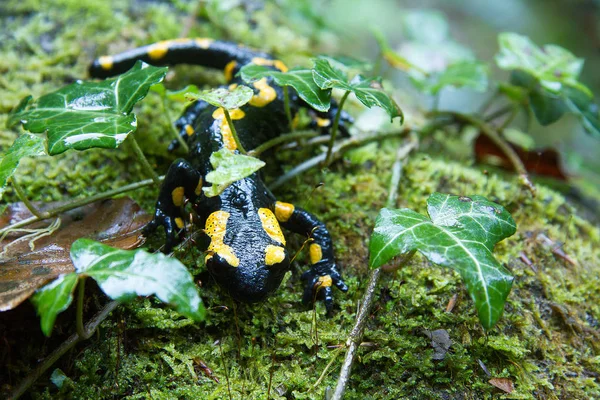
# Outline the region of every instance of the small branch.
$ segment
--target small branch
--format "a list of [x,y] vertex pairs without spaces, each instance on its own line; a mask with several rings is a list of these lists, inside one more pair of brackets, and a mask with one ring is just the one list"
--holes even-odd
[[308,130],[304,131],[299,131],[282,135],[275,138],[267,141],[248,152],[248,155],[258,157],[265,151],[271,148],[283,143],[295,141],[299,139],[309,138],[313,138],[319,135],[317,132],[312,130]]
[[[362,340],[365,326],[373,300],[376,287],[382,272],[382,268],[378,268],[372,271],[368,285],[362,299],[361,304],[355,324],[347,339],[346,344],[347,350],[345,359],[331,400],[341,400],[348,382],[354,358]],[[393,207],[397,200],[399,183],[402,175],[402,167],[403,161],[413,149],[417,148],[418,142],[416,135],[413,135],[407,144],[399,148],[396,155],[396,159],[392,168],[392,174],[388,199],[386,205],[388,207]],[[411,252],[401,259],[404,265],[412,256],[415,252]]]
[[487,99],[482,105],[479,109],[477,113],[478,115],[482,115],[485,114],[490,107],[498,97],[499,91],[500,90],[496,89],[491,96],[487,98]]
[[184,152],[187,153],[189,152],[189,148],[187,144],[176,129],[174,124],[172,123],[172,119],[169,111],[167,105],[167,99],[165,94],[160,94],[163,111],[168,122],[169,128],[168,128],[178,142]]
[[519,175],[519,179],[522,184],[527,187],[533,196],[535,196],[537,190],[529,178],[527,171],[522,161],[512,147],[499,135],[497,131],[484,121],[476,117],[470,115],[453,112],[436,112],[431,114],[431,116],[452,117],[456,121],[458,121],[472,125],[476,127],[499,147],[503,153],[507,156],[513,166]]
[[18,197],[24,204],[29,211],[36,217],[40,219],[47,218],[46,213],[40,212],[29,200],[24,190],[21,186],[17,181],[14,176],[11,179],[12,186],[16,193]]
[[290,103],[288,86],[283,86],[284,104],[284,108],[288,121],[291,133],[295,131],[295,129],[293,125],[293,120],[290,107]]
[[139,161],[141,162],[144,167],[146,171],[151,177],[151,178],[157,186],[161,184],[158,176],[151,165],[138,144],[133,135],[130,135],[130,142],[132,146],[134,152]]
[[[43,374],[59,359],[67,352],[70,350],[82,339],[78,334],[73,334],[49,355],[39,363],[37,367],[25,378],[9,396],[9,400],[15,400],[22,396],[37,379]],[[102,310],[85,326],[85,331],[89,338],[94,333],[101,322],[105,320],[108,316],[121,302],[116,301],[111,301],[110,303],[106,304]]]
[[[149,179],[128,185],[81,199],[73,201],[48,211],[44,213],[43,218],[41,218],[34,216],[0,229],[0,235],[13,230],[18,229],[44,219],[52,218],[64,212],[90,204],[96,201],[108,198],[130,191],[149,186],[154,184],[153,180]],[[159,180],[163,180],[165,176],[160,176]]]
[[[371,133],[349,138],[340,143],[332,149],[332,161],[340,156],[347,150],[351,148],[360,146],[373,141],[379,141],[395,137],[401,137],[410,132],[409,128],[400,131],[382,132]],[[321,163],[326,159],[326,155],[322,153],[298,165],[269,185],[269,188],[272,190],[282,185],[294,177],[307,170],[319,165]]]
[[83,324],[83,309],[85,289],[86,276],[80,276],[78,284],[78,292],[76,314],[76,325],[77,333],[80,339],[86,340],[90,337],[93,332],[86,331]]
[[490,122],[509,113],[510,112],[514,109],[514,105],[513,104],[509,104],[497,110],[484,118],[485,123],[486,122]]
[[240,141],[235,128],[229,112],[230,111],[225,108],[223,108],[224,114],[230,129],[238,150],[241,154],[247,154],[246,150],[245,150]]
[[514,120],[518,114],[519,110],[519,106],[513,106],[512,110],[510,114],[505,120],[498,128],[498,132],[503,132]]
[[327,153],[324,164],[325,166],[329,166],[332,160],[331,157],[334,144],[337,134],[340,119],[344,104],[346,100],[350,93],[350,91],[346,91],[342,97],[339,103],[338,108],[333,124],[330,134],[331,135],[330,139]]

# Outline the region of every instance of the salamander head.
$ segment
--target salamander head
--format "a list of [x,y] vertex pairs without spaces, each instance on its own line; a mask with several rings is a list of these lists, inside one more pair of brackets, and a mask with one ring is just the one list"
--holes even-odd
[[234,299],[246,302],[257,302],[263,300],[271,293],[278,288],[285,274],[289,269],[289,257],[285,248],[285,240],[278,223],[272,211],[267,208],[260,208],[257,213],[252,213],[245,215],[223,211],[217,211],[211,214],[206,221],[205,232],[210,237],[210,244],[207,251],[206,264],[209,271],[220,286],[227,290]]

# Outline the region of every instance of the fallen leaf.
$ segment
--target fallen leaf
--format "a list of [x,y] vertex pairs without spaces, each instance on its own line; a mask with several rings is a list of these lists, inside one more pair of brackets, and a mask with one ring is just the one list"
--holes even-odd
[[[34,249],[30,248],[30,239],[23,237],[29,233],[22,230],[9,233],[0,243],[0,311],[6,311],[14,308],[33,294],[36,290],[57,277],[75,271],[70,256],[70,246],[76,240],[83,237],[94,239],[108,245],[122,249],[130,249],[138,247],[142,243],[139,237],[142,227],[151,219],[131,198],[119,198],[100,201],[60,214],[60,227],[50,235],[41,237],[33,243]],[[22,203],[16,203],[9,206],[0,217],[0,229],[32,216]],[[37,229],[42,230],[52,224],[52,220],[45,220],[24,227],[29,230]],[[38,205],[42,211],[58,207],[61,203],[49,203],[42,206]]]
[[[552,177],[561,180],[567,180],[568,176],[563,171],[561,165],[560,155],[555,149],[545,149],[528,151],[521,147],[509,143],[522,161],[527,171],[538,175]],[[474,142],[474,151],[477,162],[482,163],[486,163],[499,166],[506,169],[514,170],[513,166],[503,151],[498,148],[487,136],[480,134]]]
[[489,383],[495,387],[505,392],[511,394],[514,390],[514,384],[511,379],[505,378],[492,378],[487,382]]

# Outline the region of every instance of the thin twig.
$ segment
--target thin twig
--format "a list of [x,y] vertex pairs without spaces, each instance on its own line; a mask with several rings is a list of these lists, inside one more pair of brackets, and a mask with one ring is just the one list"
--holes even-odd
[[305,138],[313,138],[319,134],[315,131],[311,130],[305,130],[281,135],[265,142],[254,149],[248,152],[248,155],[256,157],[260,156],[264,152],[269,149],[283,143],[294,141]]
[[[371,272],[370,279],[366,290],[360,303],[361,304],[355,324],[347,339],[346,344],[347,350],[345,359],[331,400],[341,400],[345,391],[349,378],[354,358],[362,340],[365,326],[373,300],[376,287],[382,272],[382,268],[377,268]],[[415,135],[407,144],[399,148],[396,156],[396,160],[392,168],[392,175],[388,199],[386,203],[387,207],[393,207],[397,201],[399,182],[401,178],[403,159],[407,157],[410,152],[417,147],[418,143]],[[415,252],[411,252],[402,259],[403,264],[407,262]]]
[[81,276],[78,283],[78,292],[76,314],[76,325],[77,333],[80,339],[85,340],[89,338],[93,332],[86,331],[83,324],[83,308],[84,300],[86,276]]
[[[154,184],[153,180],[147,179],[115,189],[94,195],[70,202],[61,206],[45,212],[44,218],[39,218],[35,216],[28,218],[8,226],[0,229],[0,235],[6,232],[18,229],[44,219],[52,218],[64,212],[90,204],[96,201],[108,198],[130,191],[149,186]],[[165,176],[159,176],[159,180],[163,180]]]
[[[360,146],[373,141],[378,141],[395,137],[401,137],[409,133],[410,131],[409,127],[399,131],[381,132],[370,133],[349,138],[341,142],[332,148],[332,161],[339,157],[347,150],[351,148]],[[269,185],[269,189],[273,190],[301,173],[318,165],[326,159],[326,154],[322,153],[298,165],[280,177],[271,184]]]
[[[38,364],[38,366],[25,378],[9,396],[9,400],[15,400],[25,393],[33,383],[59,359],[67,352],[73,348],[81,339],[79,335],[75,333],[66,340],[48,356]],[[94,333],[101,322],[105,320],[108,316],[120,303],[119,301],[111,301],[110,303],[106,304],[102,310],[91,320],[88,323],[85,327],[85,332],[89,334],[88,338]]]
[[324,164],[325,166],[329,166],[332,160],[331,155],[332,157],[332,152],[334,143],[336,138],[343,107],[347,98],[351,92],[350,91],[346,91],[339,102],[338,109],[336,113],[330,134],[331,136]]
[[236,144],[237,150],[242,154],[247,154],[246,150],[244,148],[241,143],[237,134],[237,132],[234,125],[229,112],[230,111],[225,108],[223,108],[224,114],[231,132],[231,133]]
[[504,106],[484,118],[485,122],[490,122],[512,111],[514,107],[514,104],[511,104]]
[[481,132],[494,142],[507,157],[519,175],[520,180],[523,185],[527,187],[534,197],[536,194],[537,190],[529,177],[526,169],[522,161],[512,147],[499,135],[497,131],[484,121],[474,116],[455,112],[440,112],[429,113],[433,116],[452,117],[456,121],[458,121],[472,125],[480,129]]
[[286,116],[288,120],[289,127],[291,132],[295,132],[295,129],[291,112],[290,103],[289,91],[288,86],[283,86],[284,104],[284,108]]
[[12,186],[16,193],[18,198],[22,201],[28,210],[35,216],[40,219],[44,219],[45,215],[46,214],[38,210],[29,200],[24,190],[15,178],[14,175],[11,179]]
[[141,162],[144,168],[156,185],[160,185],[160,181],[158,176],[151,165],[138,144],[133,135],[130,135],[130,142],[132,146],[134,152],[139,161]]
[[169,128],[168,128],[171,133],[177,141],[184,152],[187,153],[189,152],[189,148],[186,142],[179,133],[176,129],[174,124],[172,122],[171,116],[167,104],[167,98],[165,93],[160,93],[159,96],[160,96],[163,110],[163,112],[168,122]]

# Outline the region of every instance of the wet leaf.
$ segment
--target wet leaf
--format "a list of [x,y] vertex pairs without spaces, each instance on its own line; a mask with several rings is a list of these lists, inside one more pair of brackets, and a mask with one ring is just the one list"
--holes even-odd
[[486,65],[477,61],[461,61],[450,65],[444,70],[440,72],[430,74],[426,76],[419,76],[419,74],[411,74],[411,80],[416,87],[423,92],[435,95],[442,89],[446,87],[462,88],[463,87],[482,92],[487,90],[488,82],[488,71]]
[[6,187],[8,180],[14,173],[21,159],[25,157],[34,157],[46,154],[44,140],[37,136],[29,134],[21,134],[14,142],[4,155],[0,159],[0,199],[1,199]]
[[419,251],[433,263],[451,268],[459,272],[466,284],[467,290],[474,301],[481,323],[486,330],[492,328],[502,314],[504,304],[512,285],[513,277],[494,257],[492,253],[496,243],[516,232],[516,226],[510,214],[502,207],[480,196],[465,197],[434,193],[427,200],[430,219],[409,209],[382,209],[377,219],[369,247],[371,268],[379,267],[395,257],[415,250]]
[[257,158],[239,154],[236,154],[225,148],[222,149],[212,154],[210,160],[213,170],[206,175],[206,181],[213,184],[208,188],[202,188],[207,197],[212,197],[217,196],[225,190],[229,185],[254,173],[264,166],[264,162]]
[[150,91],[155,92],[162,96],[164,96],[169,99],[175,101],[182,103],[187,103],[188,99],[186,96],[187,93],[197,94],[201,93],[197,86],[192,84],[188,85],[182,89],[173,91],[166,88],[163,83],[159,83],[150,87]]
[[[553,149],[547,149],[527,150],[522,147],[509,143],[522,161],[527,171],[538,175],[547,176],[566,181],[568,177],[562,169],[560,153]],[[477,162],[482,162],[502,167],[510,170],[514,170],[514,166],[503,151],[492,141],[485,135],[480,134],[474,142],[474,150]]]
[[103,148],[117,148],[137,126],[136,117],[131,112],[134,105],[145,97],[150,87],[164,79],[167,68],[152,67],[138,60],[133,68],[120,76],[102,81],[80,81],[31,101],[31,96],[23,100],[19,107],[10,114],[7,125],[12,126],[22,122],[24,129],[34,133],[46,133],[48,140],[48,151],[50,155],[59,154],[69,149],[83,150],[96,147]]
[[[128,198],[122,198],[101,201],[60,214],[61,223],[59,229],[49,236],[41,236],[49,224],[48,220],[26,226],[30,230],[37,230],[39,238],[34,242],[35,248],[31,250],[29,232],[19,230],[8,234],[0,243],[0,268],[3,272],[0,276],[0,311],[6,311],[14,308],[33,294],[36,290],[57,277],[75,271],[69,256],[71,244],[80,237],[88,237],[98,240],[115,247],[130,249],[140,245],[139,236],[142,228],[151,218],[134,202]],[[21,202],[9,206],[4,214],[0,215],[0,229],[33,216]],[[60,203],[35,204],[41,211],[52,209],[62,204]]]
[[320,58],[315,60],[313,72],[313,78],[317,85],[322,89],[338,89],[353,92],[359,101],[369,108],[376,106],[385,110],[391,118],[400,117],[401,122],[403,122],[403,116],[402,111],[396,103],[383,89],[380,78],[374,79],[365,78],[360,75],[357,75],[349,82],[344,72],[333,66],[325,59]]
[[238,108],[248,103],[254,94],[253,90],[246,86],[240,85],[232,90],[221,88],[210,90],[201,91],[200,93],[186,93],[187,100],[203,100],[216,107],[220,107],[229,110]]
[[114,300],[125,301],[133,297],[154,295],[162,301],[171,305],[181,314],[196,321],[204,320],[206,313],[193,278],[184,265],[178,260],[160,253],[151,254],[142,249],[134,250],[120,250],[89,239],[79,239],[72,244],[71,251],[71,258],[76,270],[76,274],[88,276],[94,279],[105,293]]
[[78,281],[78,277],[75,273],[70,273],[65,275],[60,275],[56,280],[40,289],[32,298],[33,303],[41,320],[41,329],[45,336],[50,336],[55,321],[58,314],[66,310],[72,302],[73,298],[73,293]]
[[520,70],[532,76],[539,81],[542,87],[549,92],[558,94],[565,86],[577,88],[589,96],[593,96],[589,88],[577,81],[585,60],[576,57],[566,49],[555,45],[546,45],[541,49],[527,37],[519,34],[505,32],[498,36],[500,51],[496,56],[496,62],[500,68],[511,71]]
[[319,111],[325,112],[330,109],[331,95],[331,90],[323,90],[317,86],[313,79],[312,70],[305,69],[293,70],[286,72],[282,72],[263,66],[248,64],[240,70],[241,76],[244,81],[250,83],[265,77],[272,77],[279,86],[289,86],[293,87],[301,98],[312,107]]
[[495,387],[505,392],[511,394],[514,390],[514,384],[511,379],[505,378],[491,378],[488,382]]

